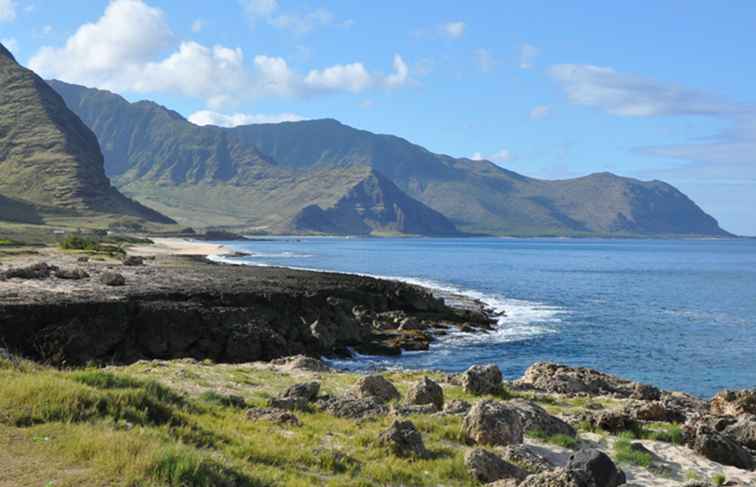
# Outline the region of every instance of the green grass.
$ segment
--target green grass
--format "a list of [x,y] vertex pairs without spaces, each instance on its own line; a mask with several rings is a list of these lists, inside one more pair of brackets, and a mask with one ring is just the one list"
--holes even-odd
[[727,481],[726,476],[720,473],[713,476],[712,477],[711,482],[715,485],[724,485]]
[[548,435],[539,430],[532,430],[527,433],[527,436],[541,441],[550,444],[570,449],[577,449],[579,442],[577,439],[571,436],[562,434]]
[[681,425],[673,423],[654,423],[644,426],[641,435],[642,438],[674,444],[681,445],[684,443],[684,435]]
[[632,447],[632,441],[636,437],[631,433],[621,433],[614,443],[613,448],[614,457],[617,462],[623,464],[630,464],[645,467],[651,466],[653,459],[649,453],[641,451],[635,450]]

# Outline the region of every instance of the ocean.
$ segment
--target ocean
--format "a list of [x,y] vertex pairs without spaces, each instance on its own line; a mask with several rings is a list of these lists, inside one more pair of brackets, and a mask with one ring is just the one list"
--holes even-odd
[[724,388],[750,388],[756,386],[756,240],[631,240],[466,238],[454,239],[398,238],[282,237],[224,244],[253,255],[225,260],[252,265],[269,265],[365,274],[391,278],[453,291],[480,299],[492,308],[505,312],[493,334],[455,334],[436,341],[428,352],[406,352],[398,357],[357,356],[353,359],[333,361],[336,366],[354,370],[388,367],[427,368],[457,373],[476,363],[497,362],[507,378],[516,378],[534,361],[548,361],[589,367],[663,387],[707,397]]

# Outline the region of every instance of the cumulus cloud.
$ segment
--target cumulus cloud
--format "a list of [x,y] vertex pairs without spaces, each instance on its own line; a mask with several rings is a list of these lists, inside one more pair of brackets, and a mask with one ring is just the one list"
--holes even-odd
[[281,12],[278,0],[240,0],[241,7],[253,27],[258,21],[263,21],[276,28],[287,30],[299,34],[306,34],[318,27],[338,24],[348,28],[354,24],[352,20],[337,22],[334,15],[327,9],[320,8],[308,11],[294,12]]
[[453,21],[444,24],[440,26],[440,30],[443,35],[451,39],[457,39],[461,38],[464,34],[465,30],[465,23],[461,21]]
[[535,107],[531,110],[529,115],[531,119],[536,120],[542,119],[548,116],[550,112],[550,106],[540,105]]
[[[255,55],[251,64],[247,60],[242,49],[218,45],[208,46],[192,41],[179,42],[172,52],[161,58],[160,54],[177,42],[165,20],[162,11],[147,4],[142,0],[113,0],[98,20],[81,26],[61,47],[44,46],[30,59],[29,66],[43,76],[116,91],[139,92],[170,92],[203,99],[211,109],[216,110],[244,99],[270,95],[279,96],[308,96],[320,93],[343,92],[359,93],[373,87],[399,88],[408,81],[407,65],[399,55],[394,55],[393,72],[387,76],[369,71],[360,61],[311,70],[306,74],[301,74],[292,69],[284,58],[262,55]],[[276,2],[260,1],[249,3],[258,13],[277,8]]]
[[213,125],[223,127],[233,127],[254,124],[262,124],[288,122],[306,120],[306,118],[300,115],[292,113],[268,114],[247,114],[243,113],[225,114],[208,110],[204,110],[193,113],[188,119],[193,124],[202,126],[209,125]]
[[487,49],[480,48],[476,50],[474,54],[476,63],[481,71],[484,73],[488,73],[492,71],[495,65],[495,61],[494,57],[491,52]]
[[14,0],[0,0],[0,22],[13,22],[16,18],[16,4]]
[[630,74],[621,73],[611,68],[588,65],[563,64],[551,67],[550,75],[559,82],[572,103],[601,109],[613,115],[632,117],[671,116],[691,115],[708,116],[734,115],[751,109],[738,104],[729,103],[714,95]]
[[533,67],[535,60],[540,54],[540,49],[530,44],[526,43],[520,46],[520,69],[530,69]]

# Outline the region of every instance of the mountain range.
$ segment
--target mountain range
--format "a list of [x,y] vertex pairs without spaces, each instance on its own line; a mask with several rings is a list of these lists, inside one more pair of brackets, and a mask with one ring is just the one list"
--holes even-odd
[[642,236],[646,235],[727,236],[718,223],[675,187],[659,181],[643,181],[602,173],[569,180],[548,181],[531,178],[506,170],[489,161],[439,155],[399,137],[358,130],[331,119],[252,125],[229,128],[194,125],[177,113],[150,101],[131,103],[117,94],[53,80],[50,84],[97,135],[104,151],[106,172],[123,192],[183,223],[203,226],[216,225],[273,233],[295,231],[354,234],[392,232],[430,234],[453,234],[452,230],[474,234],[538,236]]
[[399,137],[358,130],[331,119],[252,125],[229,128],[194,125],[176,112],[149,101],[132,103],[114,93],[53,80],[46,82],[18,64],[9,51],[0,47],[0,220],[42,223],[68,218],[127,218],[164,223],[176,222],[199,227],[220,227],[254,233],[276,233],[460,235],[471,234],[538,236],[728,236],[710,216],[674,187],[659,181],[645,182],[604,173],[568,180],[550,181],[528,178],[487,161],[453,157],[435,153]]
[[124,196],[112,186],[104,171],[104,161],[95,135],[66,105],[63,99],[43,80],[31,71],[20,66],[9,51],[0,44],[0,216],[3,220],[26,223],[41,223],[49,219],[71,218],[126,217],[162,223],[171,223],[170,219]]

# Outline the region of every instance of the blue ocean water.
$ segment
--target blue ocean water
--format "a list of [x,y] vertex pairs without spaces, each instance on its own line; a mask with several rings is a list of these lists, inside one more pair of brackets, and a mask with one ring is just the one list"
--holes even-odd
[[269,240],[227,243],[237,249],[254,255],[233,260],[254,265],[273,265],[387,276],[468,293],[507,313],[496,332],[489,335],[458,334],[434,343],[430,351],[406,353],[396,358],[361,357],[338,365],[356,369],[384,366],[460,371],[475,363],[497,362],[508,378],[518,377],[533,361],[544,360],[595,368],[667,388],[708,396],[723,388],[756,387],[756,240],[606,240],[467,238],[461,239],[402,238],[278,238]]

